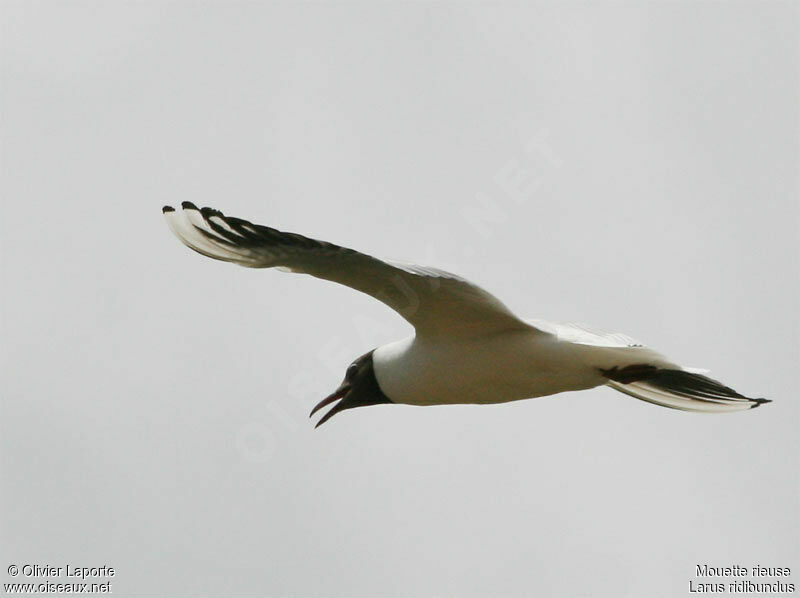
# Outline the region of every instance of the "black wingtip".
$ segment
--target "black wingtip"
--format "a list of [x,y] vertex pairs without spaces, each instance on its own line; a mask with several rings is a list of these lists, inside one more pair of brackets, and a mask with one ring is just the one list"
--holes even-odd
[[209,207],[204,207],[199,210],[205,219],[215,216],[223,217],[223,214],[219,210]]
[[183,209],[187,209],[198,210],[197,206],[191,202],[189,201],[182,201],[181,205]]
[[162,213],[166,214],[167,213],[174,212],[175,210],[174,208],[168,205],[166,205],[162,207]]
[[752,409],[759,407],[763,404],[772,402],[772,400],[770,400],[762,398],[757,398],[759,399],[751,399],[754,403],[751,408]]

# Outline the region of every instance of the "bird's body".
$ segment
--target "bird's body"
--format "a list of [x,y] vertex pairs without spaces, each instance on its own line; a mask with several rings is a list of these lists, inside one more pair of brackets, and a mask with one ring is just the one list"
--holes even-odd
[[377,348],[373,356],[377,380],[384,392],[395,402],[416,405],[457,404],[491,404],[544,396],[567,391],[588,389],[606,383],[599,370],[586,362],[585,349],[581,346],[559,341],[551,335],[545,335],[532,328],[528,330],[517,330],[467,339],[459,339],[412,337]]
[[481,404],[502,403],[606,385],[645,401],[681,410],[714,412],[737,411],[758,406],[767,400],[749,398],[696,371],[682,367],[623,334],[598,331],[582,325],[520,319],[490,293],[457,276],[434,268],[380,260],[350,249],[224,216],[221,212],[184,202],[180,212],[166,206],[163,211],[173,232],[189,247],[208,257],[253,268],[275,267],[340,283],[370,295],[397,311],[415,328],[415,335],[371,350],[351,364],[340,387],[313,410],[337,402],[317,425],[344,409],[381,403],[420,405]]

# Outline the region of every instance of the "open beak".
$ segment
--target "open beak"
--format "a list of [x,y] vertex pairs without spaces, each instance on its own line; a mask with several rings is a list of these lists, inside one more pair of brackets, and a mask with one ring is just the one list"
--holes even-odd
[[[333,393],[318,403],[312,410],[309,416],[310,418],[318,411],[324,407],[336,401],[344,398],[351,389],[351,384],[343,384]],[[316,425],[315,428],[319,427],[334,415],[344,409],[343,401],[340,401],[323,416]]]

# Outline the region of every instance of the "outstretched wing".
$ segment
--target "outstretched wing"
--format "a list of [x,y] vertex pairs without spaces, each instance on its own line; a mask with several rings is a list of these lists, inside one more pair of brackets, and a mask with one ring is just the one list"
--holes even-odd
[[516,329],[530,330],[534,328],[518,318],[496,298],[477,286],[457,276],[434,268],[384,261],[347,248],[225,216],[220,211],[207,207],[200,209],[190,202],[183,202],[181,210],[167,206],[162,209],[171,229],[184,244],[205,256],[252,268],[276,268],[310,275],[347,286],[372,296],[392,308],[413,325],[420,336],[443,334],[450,336],[473,335]]
[[555,323],[538,320],[529,320],[536,328],[553,334],[559,341],[586,346],[585,356],[607,380],[606,384],[619,391],[647,402],[684,411],[711,412],[737,411],[754,408],[771,401],[761,398],[750,398],[715,380],[704,375],[705,371],[677,365],[659,353],[623,333],[611,333],[575,323]]

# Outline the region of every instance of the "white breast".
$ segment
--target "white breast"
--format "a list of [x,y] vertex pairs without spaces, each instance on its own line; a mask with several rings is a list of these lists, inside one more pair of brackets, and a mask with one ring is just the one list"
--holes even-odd
[[576,354],[575,345],[562,343],[550,336],[519,331],[475,339],[429,341],[412,337],[376,349],[373,356],[377,380],[384,393],[394,402],[418,405],[473,403],[498,403],[593,387],[603,383],[596,369],[588,366]]

